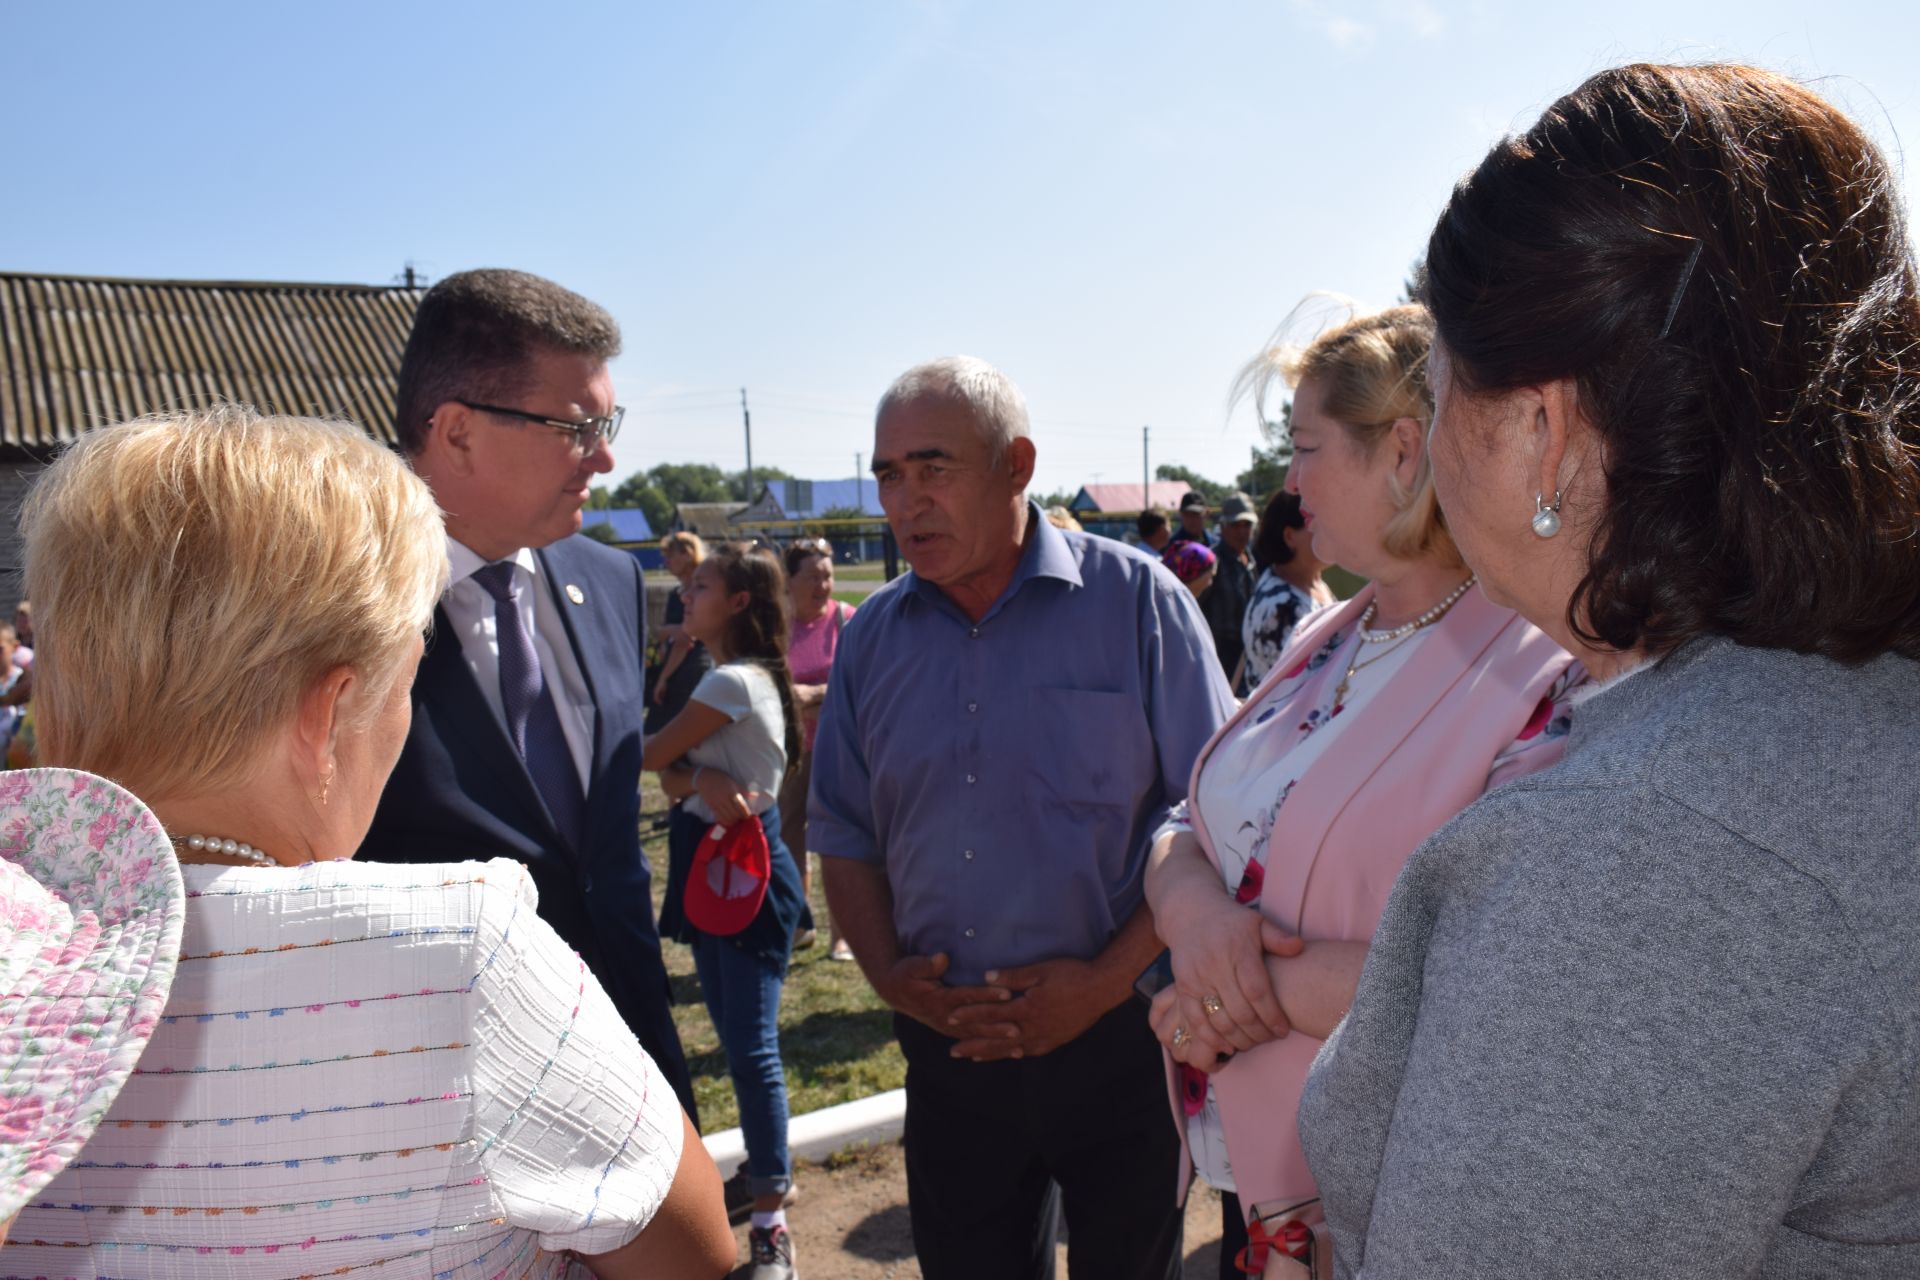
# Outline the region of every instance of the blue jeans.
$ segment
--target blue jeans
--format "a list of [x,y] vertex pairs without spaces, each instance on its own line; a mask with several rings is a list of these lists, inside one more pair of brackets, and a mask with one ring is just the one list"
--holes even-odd
[[737,1099],[747,1156],[748,1187],[756,1196],[786,1193],[792,1182],[788,1142],[788,1104],[776,1022],[783,983],[782,966],[772,958],[752,955],[728,940],[698,933],[690,944],[706,1004],[724,1050]]

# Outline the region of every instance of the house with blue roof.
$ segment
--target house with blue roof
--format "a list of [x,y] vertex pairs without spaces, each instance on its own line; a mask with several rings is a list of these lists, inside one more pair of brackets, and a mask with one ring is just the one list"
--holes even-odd
[[822,519],[830,512],[844,518],[856,510],[874,523],[863,528],[837,527],[828,531],[838,559],[853,561],[881,560],[885,553],[883,539],[885,513],[879,501],[876,482],[871,476],[857,476],[845,479],[825,480],[780,479],[766,481],[751,513],[766,518],[800,521]]
[[652,541],[655,535],[644,512],[638,508],[615,508],[597,510],[589,509],[582,512],[582,529],[604,524],[609,527],[615,543],[625,544]]
[[818,518],[827,512],[856,510],[867,516],[884,519],[884,511],[879,502],[876,483],[870,476],[837,480],[770,480],[764,485],[763,494],[771,496],[788,519]]

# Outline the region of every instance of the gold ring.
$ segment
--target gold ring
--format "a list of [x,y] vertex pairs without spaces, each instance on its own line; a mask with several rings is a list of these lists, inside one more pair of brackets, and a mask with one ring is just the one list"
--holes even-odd
[[1223,1002],[1217,994],[1209,994],[1202,1002],[1204,1010],[1210,1015],[1218,1014],[1223,1011]]
[[1179,1048],[1192,1038],[1184,1027],[1176,1027],[1172,1035],[1171,1044],[1173,1048]]

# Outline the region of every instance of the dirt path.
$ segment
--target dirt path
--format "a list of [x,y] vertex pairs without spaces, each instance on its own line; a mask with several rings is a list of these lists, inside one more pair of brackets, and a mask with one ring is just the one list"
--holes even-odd
[[[839,1158],[832,1168],[803,1163],[795,1172],[800,1198],[788,1214],[798,1246],[798,1270],[806,1280],[921,1280],[922,1272],[914,1257],[907,1206],[903,1154],[895,1143]],[[1207,1186],[1197,1183],[1189,1199],[1186,1222],[1184,1280],[1216,1280],[1220,1227],[1219,1199]],[[1067,1280],[1065,1244],[1059,1248],[1058,1280]],[[736,1229],[741,1258],[745,1259],[746,1226]]]

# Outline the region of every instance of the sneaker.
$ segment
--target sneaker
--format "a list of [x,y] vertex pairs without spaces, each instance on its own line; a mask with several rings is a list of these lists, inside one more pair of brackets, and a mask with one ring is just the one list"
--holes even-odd
[[805,950],[814,946],[817,941],[817,928],[801,928],[796,931],[794,939],[794,950]]
[[[748,1184],[748,1172],[743,1164],[723,1184],[723,1197],[730,1224],[736,1225],[748,1221],[753,1208],[755,1197]],[[782,1209],[790,1207],[797,1201],[797,1187],[790,1185],[782,1201]]]
[[836,962],[851,962],[855,960],[855,956],[850,946],[845,939],[841,939],[832,944],[829,959]]
[[765,1229],[753,1227],[748,1234],[749,1261],[730,1273],[729,1280],[797,1280],[792,1235],[783,1225]]

